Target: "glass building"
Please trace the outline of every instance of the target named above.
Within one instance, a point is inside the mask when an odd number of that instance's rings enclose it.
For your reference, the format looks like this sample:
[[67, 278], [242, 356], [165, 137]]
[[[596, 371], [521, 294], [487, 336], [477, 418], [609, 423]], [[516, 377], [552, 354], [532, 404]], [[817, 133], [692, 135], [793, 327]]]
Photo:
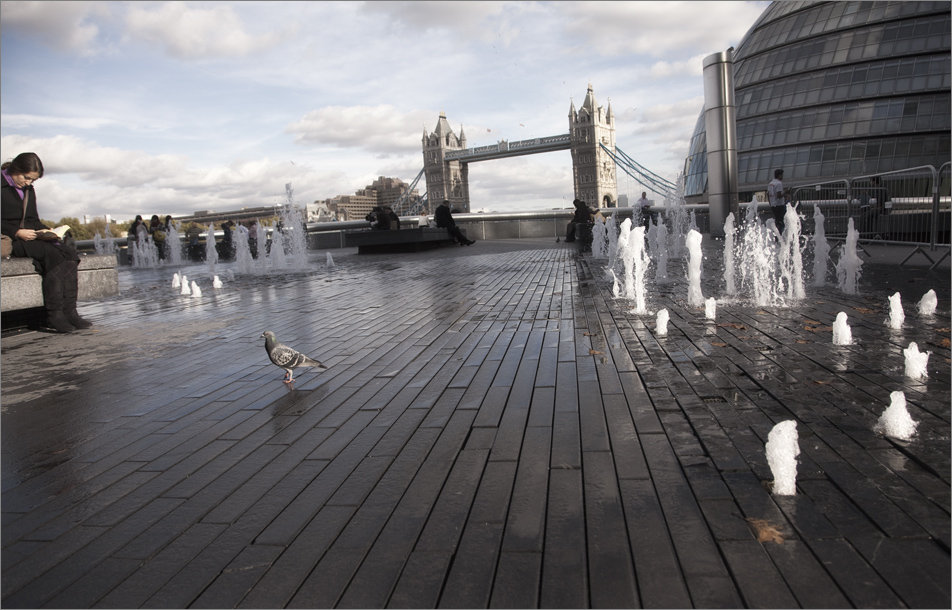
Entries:
[[[734, 51], [734, 71], [739, 201], [749, 201], [754, 192], [765, 190], [776, 168], [785, 169], [784, 184], [810, 183], [930, 165], [937, 168], [950, 160], [950, 92], [952, 88], [950, 2], [835, 2], [785, 1], [771, 3]], [[704, 113], [702, 109], [684, 167], [685, 199], [690, 203], [707, 201], [707, 167]]]

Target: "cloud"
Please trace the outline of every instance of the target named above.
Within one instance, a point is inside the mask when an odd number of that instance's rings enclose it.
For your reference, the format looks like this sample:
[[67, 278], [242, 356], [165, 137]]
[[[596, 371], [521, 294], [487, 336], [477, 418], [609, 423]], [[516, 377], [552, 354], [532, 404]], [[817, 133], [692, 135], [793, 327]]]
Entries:
[[[389, 23], [396, 23], [418, 32], [422, 30], [450, 30], [464, 33], [468, 36], [483, 39], [487, 36], [486, 21], [501, 14], [508, 3], [498, 1], [472, 2], [474, 1], [454, 2], [403, 1], [383, 2], [364, 2], [360, 9], [371, 15], [385, 15]], [[492, 38], [498, 32], [492, 31]]]
[[99, 3], [78, 1], [3, 1], [3, 29], [9, 33], [14, 30], [38, 37], [45, 44], [62, 52], [77, 52], [84, 55], [92, 53], [93, 45], [99, 33], [99, 27], [89, 22], [91, 14], [96, 12]]
[[87, 130], [98, 129], [116, 123], [111, 119], [96, 117], [67, 117], [20, 114], [1, 114], [0, 121], [6, 129], [27, 129], [37, 127], [50, 127]]
[[162, 180], [171, 180], [185, 169], [187, 158], [182, 155], [149, 155], [140, 151], [125, 150], [118, 148], [97, 146], [75, 137], [62, 135], [49, 138], [33, 138], [16, 135], [2, 137], [0, 145], [4, 159], [26, 151], [35, 152], [42, 160], [47, 174], [75, 174], [84, 180], [95, 183], [126, 187], [144, 186]]
[[127, 36], [162, 46], [171, 57], [188, 60], [225, 57], [240, 57], [256, 53], [276, 45], [288, 34], [284, 32], [274, 32], [255, 36], [246, 32], [244, 25], [229, 5], [210, 4], [211, 8], [192, 8], [181, 2], [168, 2], [153, 10], [150, 5], [134, 3], [129, 6], [126, 18]]
[[424, 127], [429, 121], [431, 131], [435, 126], [437, 114], [432, 111], [417, 110], [402, 112], [389, 105], [371, 106], [330, 106], [309, 112], [299, 120], [287, 126], [285, 132], [295, 135], [296, 143], [308, 145], [325, 145], [348, 149], [361, 149], [380, 155], [418, 152], [422, 155], [421, 141]]
[[584, 41], [581, 46], [592, 45], [599, 53], [610, 56], [630, 53], [661, 57], [688, 52], [709, 54], [720, 51], [739, 41], [764, 10], [769, 2], [570, 2], [553, 4], [557, 9], [564, 11], [568, 32]]
[[704, 53], [690, 58], [686, 60], [676, 61], [658, 61], [651, 65], [647, 72], [648, 76], [654, 79], [672, 78], [682, 76], [703, 76], [703, 61], [710, 53]]

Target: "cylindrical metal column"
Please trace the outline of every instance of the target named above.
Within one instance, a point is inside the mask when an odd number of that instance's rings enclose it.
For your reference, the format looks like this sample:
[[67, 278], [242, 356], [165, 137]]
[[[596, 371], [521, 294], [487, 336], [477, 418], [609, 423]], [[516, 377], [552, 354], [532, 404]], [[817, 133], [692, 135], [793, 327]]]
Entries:
[[710, 214], [710, 229], [712, 237], [725, 237], [724, 224], [729, 213], [733, 213], [736, 221], [738, 217], [738, 186], [736, 136], [736, 115], [734, 95], [732, 49], [706, 57], [703, 61], [703, 71], [708, 172], [708, 198]]

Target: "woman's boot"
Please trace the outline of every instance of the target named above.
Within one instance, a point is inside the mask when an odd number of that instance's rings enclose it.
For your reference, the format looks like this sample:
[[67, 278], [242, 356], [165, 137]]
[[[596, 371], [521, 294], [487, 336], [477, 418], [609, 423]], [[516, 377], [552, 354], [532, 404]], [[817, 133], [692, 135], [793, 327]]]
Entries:
[[77, 309], [78, 287], [78, 263], [73, 261], [68, 261], [60, 265], [66, 268], [64, 287], [64, 305], [63, 309], [67, 321], [77, 329], [89, 329], [93, 324], [79, 316]]
[[43, 278], [42, 286], [48, 326], [61, 333], [68, 333], [74, 331], [75, 327], [69, 322], [64, 311], [64, 298], [65, 280], [68, 273], [66, 269], [68, 263], [61, 263], [46, 272]]

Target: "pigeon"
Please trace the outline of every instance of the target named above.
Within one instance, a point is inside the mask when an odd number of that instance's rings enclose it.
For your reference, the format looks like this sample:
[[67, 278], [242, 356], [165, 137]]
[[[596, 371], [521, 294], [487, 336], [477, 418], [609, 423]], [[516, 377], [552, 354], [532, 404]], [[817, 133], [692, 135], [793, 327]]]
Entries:
[[272, 363], [286, 371], [284, 383], [291, 383], [293, 378], [293, 369], [301, 367], [312, 367], [326, 369], [327, 367], [320, 362], [309, 357], [279, 342], [272, 331], [266, 331], [260, 336], [265, 338], [265, 348]]

